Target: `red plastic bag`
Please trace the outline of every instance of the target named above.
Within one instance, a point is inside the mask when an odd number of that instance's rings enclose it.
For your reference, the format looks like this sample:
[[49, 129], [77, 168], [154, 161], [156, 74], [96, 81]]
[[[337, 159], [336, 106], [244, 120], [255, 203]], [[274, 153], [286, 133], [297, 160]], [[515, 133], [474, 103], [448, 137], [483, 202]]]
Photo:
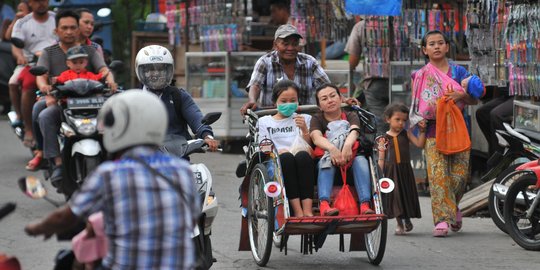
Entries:
[[359, 215], [359, 208], [356, 200], [352, 194], [350, 190], [349, 186], [346, 182], [346, 174], [347, 166], [341, 167], [341, 171], [343, 182], [343, 186], [336, 198], [334, 202], [334, 207], [338, 209], [341, 216]]
[[470, 149], [471, 143], [466, 125], [461, 111], [455, 104], [453, 100], [446, 101], [444, 97], [439, 99], [437, 103], [436, 124], [436, 147], [438, 151], [446, 155], [449, 155], [462, 152]]

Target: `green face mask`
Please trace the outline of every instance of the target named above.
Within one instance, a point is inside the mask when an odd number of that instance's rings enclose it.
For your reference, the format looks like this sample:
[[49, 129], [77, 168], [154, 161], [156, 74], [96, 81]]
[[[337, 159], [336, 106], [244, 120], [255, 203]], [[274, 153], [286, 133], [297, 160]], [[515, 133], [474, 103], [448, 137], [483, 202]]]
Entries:
[[282, 114], [283, 116], [288, 117], [290, 116], [296, 111], [298, 107], [298, 103], [281, 103], [283, 104], [278, 104], [277, 108], [278, 112]]

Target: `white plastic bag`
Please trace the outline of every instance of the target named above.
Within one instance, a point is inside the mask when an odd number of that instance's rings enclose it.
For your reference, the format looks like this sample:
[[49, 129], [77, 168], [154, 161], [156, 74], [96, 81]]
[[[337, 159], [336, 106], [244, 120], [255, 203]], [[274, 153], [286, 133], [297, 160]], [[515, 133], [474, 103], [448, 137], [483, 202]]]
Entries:
[[299, 130], [298, 130], [289, 150], [293, 155], [297, 155], [296, 154], [301, 151], [305, 151], [311, 156], [313, 151], [312, 147], [307, 143], [301, 134]]

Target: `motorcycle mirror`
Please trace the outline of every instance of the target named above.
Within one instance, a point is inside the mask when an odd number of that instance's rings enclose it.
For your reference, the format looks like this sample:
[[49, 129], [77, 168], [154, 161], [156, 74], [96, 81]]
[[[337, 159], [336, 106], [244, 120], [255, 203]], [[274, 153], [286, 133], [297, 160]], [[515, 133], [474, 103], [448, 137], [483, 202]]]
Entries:
[[18, 180], [18, 183], [19, 187], [24, 194], [33, 199], [39, 199], [44, 198], [47, 194], [47, 192], [40, 180], [33, 176], [26, 176], [28, 177], [23, 177]]
[[45, 74], [49, 71], [48, 70], [46, 67], [42, 66], [35, 66], [31, 68], [30, 68], [29, 72], [33, 75], [36, 76], [40, 76]]
[[13, 37], [15, 38], [11, 38], [11, 43], [16, 47], [21, 49], [24, 48], [24, 41], [20, 40], [22, 39], [17, 38]]
[[109, 69], [115, 72], [121, 72], [119, 71], [123, 70], [124, 66], [123, 62], [119, 60], [114, 60], [110, 63], [109, 68]]
[[210, 125], [217, 121], [221, 116], [222, 113], [220, 112], [210, 112], [205, 115], [201, 121], [202, 124], [205, 125]]

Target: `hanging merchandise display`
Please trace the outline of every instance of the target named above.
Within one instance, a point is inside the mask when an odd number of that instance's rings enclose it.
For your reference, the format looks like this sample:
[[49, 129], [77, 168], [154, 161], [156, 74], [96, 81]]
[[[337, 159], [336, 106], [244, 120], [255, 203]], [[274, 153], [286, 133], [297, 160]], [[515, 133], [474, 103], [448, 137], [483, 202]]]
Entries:
[[471, 60], [471, 70], [478, 74], [483, 81], [485, 85], [497, 85], [502, 87], [506, 86], [507, 79], [505, 61], [504, 28], [505, 1], [495, 0], [481, 0], [477, 1], [469, 1], [467, 7], [468, 32], [467, 39]]
[[327, 40], [346, 42], [355, 19], [351, 15], [346, 13], [343, 0], [291, 0], [291, 13], [290, 23], [296, 26], [300, 34], [302, 34], [308, 47], [307, 50], [308, 53], [313, 50], [309, 47], [319, 43], [322, 39]]
[[239, 29], [239, 25], [244, 17], [239, 15], [238, 10], [243, 10], [244, 5], [244, 1], [234, 0], [229, 1], [213, 0], [188, 0], [178, 4], [177, 1], [167, 1], [166, 12], [168, 23], [169, 33], [171, 44], [181, 45], [187, 42], [190, 44], [202, 44], [202, 50], [206, 52], [215, 51], [238, 51], [242, 40], [242, 33]]
[[538, 2], [530, 4], [528, 0], [521, 4], [519, 3], [509, 6], [507, 24], [504, 35], [506, 43], [506, 52], [508, 71], [509, 90], [511, 95], [540, 97], [540, 73], [539, 66], [540, 56], [538, 48], [540, 45], [540, 5]]

